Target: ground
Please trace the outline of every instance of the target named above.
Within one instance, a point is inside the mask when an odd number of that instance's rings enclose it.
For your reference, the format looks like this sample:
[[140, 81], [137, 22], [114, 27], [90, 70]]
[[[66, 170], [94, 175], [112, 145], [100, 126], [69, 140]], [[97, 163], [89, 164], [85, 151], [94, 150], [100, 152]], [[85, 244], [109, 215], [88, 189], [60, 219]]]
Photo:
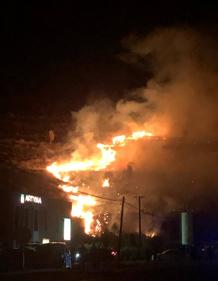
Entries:
[[78, 280], [83, 281], [88, 280], [92, 281], [96, 280], [109, 281], [119, 281], [123, 280], [130, 281], [166, 281], [218, 281], [218, 262], [191, 262], [193, 263], [180, 264], [144, 264], [121, 265], [117, 265], [110, 269], [104, 270], [104, 268], [97, 265], [97, 270], [91, 272], [78, 269], [68, 270], [52, 270], [28, 272], [22, 272], [2, 274], [0, 276], [0, 281], [16, 281], [20, 280], [25, 281], [56, 281], [54, 280], [74, 281]]

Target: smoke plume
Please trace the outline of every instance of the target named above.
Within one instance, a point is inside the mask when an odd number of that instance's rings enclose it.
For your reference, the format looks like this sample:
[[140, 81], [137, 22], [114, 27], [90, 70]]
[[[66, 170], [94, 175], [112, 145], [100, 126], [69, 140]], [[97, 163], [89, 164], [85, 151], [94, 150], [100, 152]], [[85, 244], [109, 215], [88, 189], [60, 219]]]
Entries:
[[216, 169], [218, 162], [217, 152], [218, 144], [218, 112], [217, 108], [218, 96], [218, 82], [217, 77], [218, 65], [217, 44], [209, 34], [188, 28], [165, 28], [156, 30], [146, 37], [130, 36], [122, 41], [126, 51], [121, 57], [128, 63], [135, 63], [152, 70], [153, 78], [146, 82], [144, 87], [137, 89], [124, 98], [115, 103], [108, 99], [99, 100], [86, 105], [80, 111], [72, 113], [76, 124], [73, 144], [74, 148], [73, 159], [81, 156], [85, 158], [92, 154], [98, 141], [107, 142], [112, 136], [129, 132], [143, 128], [152, 131], [154, 135], [162, 138], [151, 141], [140, 141], [128, 145], [119, 152], [115, 168], [124, 172], [129, 164], [133, 171], [129, 178], [122, 176], [117, 179], [116, 188], [120, 193], [126, 194], [132, 199], [136, 195], [144, 195], [143, 204], [145, 209], [160, 213], [188, 208], [195, 209], [203, 208], [209, 204], [214, 204], [218, 196], [217, 188], [218, 178]]
[[[119, 149], [117, 160], [110, 169], [112, 185], [106, 192], [99, 185], [99, 181], [102, 177], [102, 173], [85, 176], [93, 187], [92, 192], [109, 196], [120, 196], [125, 195], [129, 202], [137, 206], [136, 196], [143, 195], [142, 206], [146, 211], [161, 215], [169, 212], [187, 209], [198, 210], [215, 207], [218, 197], [218, 176], [217, 172], [218, 160], [218, 112], [217, 108], [218, 100], [218, 58], [216, 37], [201, 30], [196, 30], [189, 28], [174, 28], [157, 29], [145, 37], [132, 35], [124, 39], [122, 43], [125, 50], [120, 57], [127, 63], [132, 63], [148, 69], [152, 72], [152, 77], [148, 82], [146, 76], [144, 86], [136, 89], [120, 100], [115, 102], [108, 98], [90, 102], [78, 111], [72, 113], [74, 127], [69, 136], [70, 141], [63, 146], [59, 147], [58, 152], [51, 160], [80, 160], [87, 159], [97, 152], [96, 143], [110, 143], [113, 136], [124, 134], [128, 135], [135, 131], [144, 129], [152, 132], [156, 138], [131, 142], [126, 146]], [[114, 212], [116, 214], [119, 206], [115, 205]], [[113, 210], [112, 204], [109, 211]], [[131, 223], [132, 227], [137, 228]]]

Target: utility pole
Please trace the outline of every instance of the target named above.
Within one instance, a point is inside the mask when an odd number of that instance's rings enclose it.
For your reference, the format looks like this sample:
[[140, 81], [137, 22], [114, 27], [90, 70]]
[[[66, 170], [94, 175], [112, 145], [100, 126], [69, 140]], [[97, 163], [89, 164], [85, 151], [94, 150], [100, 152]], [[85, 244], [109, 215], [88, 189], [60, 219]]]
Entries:
[[122, 240], [122, 236], [123, 224], [123, 220], [124, 208], [125, 198], [123, 195], [122, 202], [121, 210], [120, 223], [119, 237], [118, 246], [118, 257], [120, 257], [120, 253]]

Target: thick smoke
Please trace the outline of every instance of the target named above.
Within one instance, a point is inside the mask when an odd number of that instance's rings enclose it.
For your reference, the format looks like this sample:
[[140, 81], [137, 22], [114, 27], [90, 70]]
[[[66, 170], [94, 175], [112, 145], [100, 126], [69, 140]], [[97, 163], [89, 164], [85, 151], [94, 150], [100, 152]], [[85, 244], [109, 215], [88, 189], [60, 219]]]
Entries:
[[[106, 195], [109, 197], [126, 195], [126, 200], [137, 207], [137, 201], [135, 196], [143, 195], [142, 204], [145, 211], [163, 215], [169, 212], [187, 209], [200, 210], [215, 208], [218, 197], [218, 176], [217, 172], [218, 160], [218, 112], [217, 108], [218, 100], [218, 58], [216, 36], [188, 28], [161, 28], [144, 37], [130, 36], [122, 41], [125, 51], [121, 57], [128, 63], [134, 63], [151, 71], [153, 76], [148, 82], [145, 76], [145, 86], [132, 92], [116, 103], [108, 98], [90, 102], [77, 112], [73, 112], [74, 127], [69, 136], [69, 142], [57, 149], [55, 155], [50, 144], [49, 155], [51, 161], [84, 160], [99, 152], [95, 144], [99, 142], [110, 143], [113, 136], [123, 134], [130, 134], [134, 131], [145, 129], [151, 131], [157, 138], [153, 140], [142, 140], [130, 143], [125, 147], [119, 149], [117, 161], [110, 168], [112, 187], [105, 191], [99, 185], [102, 178], [102, 173], [87, 173], [86, 178], [92, 188], [88, 192]], [[133, 214], [134, 219], [124, 223], [136, 231], [137, 225], [135, 210], [126, 206]], [[116, 214], [120, 204], [115, 204], [114, 208]], [[109, 211], [106, 203], [105, 211]], [[109, 208], [112, 212], [112, 203]], [[81, 175], [73, 175], [79, 178]], [[131, 222], [135, 221], [136, 225]]]
[[[87, 157], [95, 152], [96, 142], [102, 141], [106, 143], [113, 135], [124, 134], [144, 128], [153, 132], [155, 136], [159, 136], [162, 138], [151, 141], [146, 140], [135, 143], [131, 143], [119, 151], [117, 162], [113, 169], [123, 171], [115, 179], [116, 190], [121, 194], [127, 194], [128, 199], [134, 201], [134, 195], [144, 195], [143, 204], [145, 209], [159, 214], [172, 211], [186, 209], [204, 209], [208, 203], [211, 207], [216, 202], [218, 194], [217, 189], [218, 178], [216, 169], [218, 162], [217, 152], [218, 144], [218, 112], [217, 108], [218, 100], [218, 82], [217, 77], [218, 69], [217, 44], [210, 35], [206, 34], [202, 31], [198, 31], [187, 28], [165, 28], [154, 31], [144, 38], [131, 36], [122, 41], [127, 51], [122, 57], [127, 61], [132, 62], [151, 69], [154, 77], [147, 82], [144, 88], [137, 89], [125, 98], [115, 103], [107, 99], [96, 101], [85, 106], [78, 112], [73, 112], [73, 117], [76, 122], [76, 127], [73, 144], [75, 151], [72, 156], [75, 159], [83, 157]], [[132, 167], [133, 172], [128, 179], [123, 175], [128, 164]]]

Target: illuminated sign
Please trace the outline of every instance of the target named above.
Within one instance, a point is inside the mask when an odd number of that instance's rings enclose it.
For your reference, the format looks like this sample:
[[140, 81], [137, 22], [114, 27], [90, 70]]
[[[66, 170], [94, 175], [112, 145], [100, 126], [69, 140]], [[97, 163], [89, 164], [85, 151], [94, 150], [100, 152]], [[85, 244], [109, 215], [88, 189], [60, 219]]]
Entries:
[[42, 204], [42, 200], [41, 197], [31, 195], [27, 194], [21, 194], [20, 199], [20, 203], [23, 204], [26, 202], [34, 203], [38, 204]]
[[67, 241], [71, 240], [71, 219], [69, 218], [64, 218], [64, 240], [69, 240]]

